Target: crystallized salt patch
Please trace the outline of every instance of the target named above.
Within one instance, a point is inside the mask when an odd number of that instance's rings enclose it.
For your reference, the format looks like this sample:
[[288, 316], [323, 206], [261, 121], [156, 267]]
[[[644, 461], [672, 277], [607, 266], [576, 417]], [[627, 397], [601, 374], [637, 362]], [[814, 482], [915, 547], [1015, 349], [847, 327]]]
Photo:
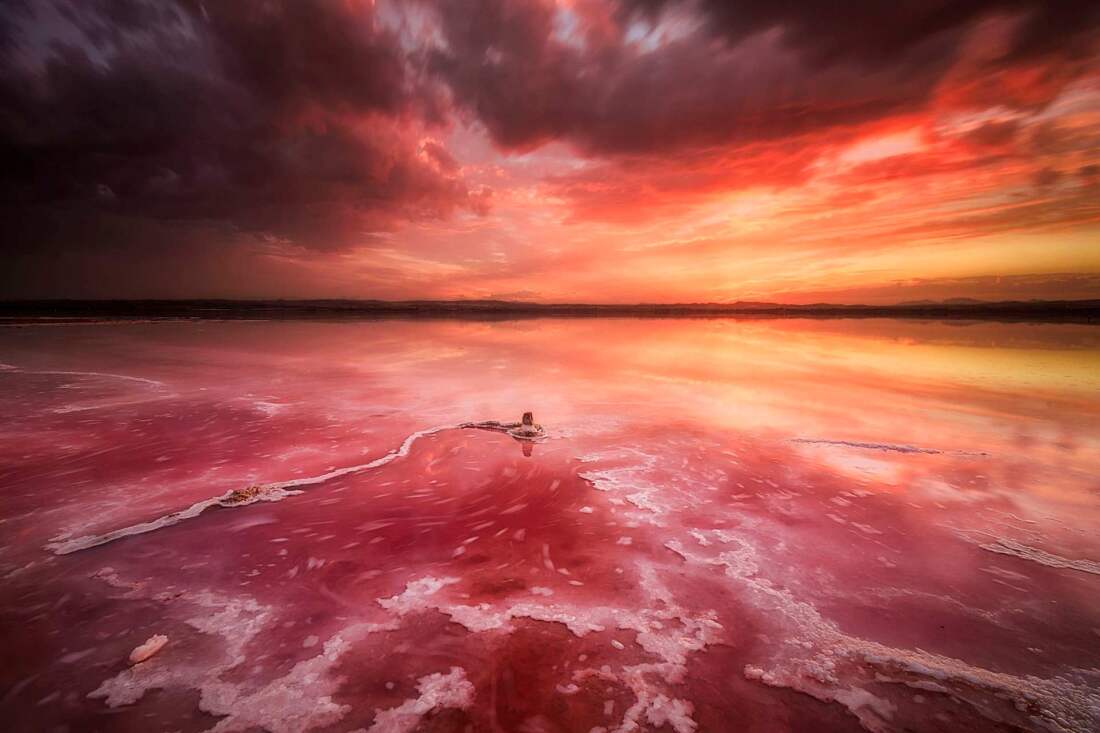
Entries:
[[168, 643], [168, 637], [164, 635], [154, 635], [145, 642], [137, 647], [130, 653], [129, 660], [132, 664], [137, 664], [143, 662], [151, 657], [161, 650]]

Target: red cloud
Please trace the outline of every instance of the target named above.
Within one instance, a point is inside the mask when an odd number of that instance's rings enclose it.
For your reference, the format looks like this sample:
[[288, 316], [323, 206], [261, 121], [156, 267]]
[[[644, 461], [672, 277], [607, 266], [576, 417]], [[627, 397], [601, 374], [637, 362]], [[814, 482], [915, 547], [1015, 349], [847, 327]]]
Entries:
[[[39, 273], [44, 290], [59, 258], [106, 270], [118, 252], [139, 253], [150, 238], [179, 245], [173, 260], [209, 267], [220, 247], [296, 265], [320, 282], [347, 253], [357, 253], [365, 282], [407, 287], [411, 296], [460, 286], [492, 292], [530, 290], [523, 277], [566, 271], [587, 284], [628, 259], [642, 273], [680, 256], [687, 271], [750, 235], [695, 230], [690, 246], [614, 249], [640, 228], [667, 221], [691, 230], [697, 213], [743, 191], [792, 194], [767, 220], [771, 234], [752, 234], [775, 248], [813, 245], [821, 257], [919, 240], [1079, 227], [1095, 223], [1099, 114], [1087, 85], [1100, 77], [1100, 4], [1075, 0], [959, 0], [951, 2], [857, 0], [832, 13], [819, 3], [703, 0], [420, 0], [404, 3], [311, 0], [213, 3], [194, 0], [70, 1], [53, 4], [6, 3], [0, 11], [0, 132], [4, 161], [0, 174], [0, 214], [14, 224], [4, 244], [10, 263], [3, 287], [21, 287], [26, 272]], [[560, 160], [544, 168], [525, 160], [547, 144]], [[623, 235], [616, 244], [600, 238], [601, 226]], [[898, 147], [893, 137], [913, 133], [915, 143]], [[453, 236], [468, 221], [478, 227]]]

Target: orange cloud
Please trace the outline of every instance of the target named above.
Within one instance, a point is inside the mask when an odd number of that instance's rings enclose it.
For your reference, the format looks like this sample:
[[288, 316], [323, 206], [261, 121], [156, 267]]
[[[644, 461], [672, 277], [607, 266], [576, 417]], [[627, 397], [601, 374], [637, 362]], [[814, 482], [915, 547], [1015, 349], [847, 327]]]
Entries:
[[0, 173], [0, 210], [11, 224], [0, 285], [7, 297], [78, 296], [501, 297], [594, 302], [837, 298], [914, 299], [913, 292], [991, 298], [1018, 292], [1092, 294], [1100, 258], [1091, 244], [1100, 226], [1100, 14], [1094, 3], [966, 0], [948, 10], [856, 0], [845, 14], [826, 15], [785, 3], [666, 0], [502, 0], [271, 4], [217, 9], [186, 0], [165, 0], [144, 12], [110, 14], [100, 5], [61, 3], [57, 12], [14, 4], [0, 19], [0, 91], [10, 112], [0, 122], [10, 163]]

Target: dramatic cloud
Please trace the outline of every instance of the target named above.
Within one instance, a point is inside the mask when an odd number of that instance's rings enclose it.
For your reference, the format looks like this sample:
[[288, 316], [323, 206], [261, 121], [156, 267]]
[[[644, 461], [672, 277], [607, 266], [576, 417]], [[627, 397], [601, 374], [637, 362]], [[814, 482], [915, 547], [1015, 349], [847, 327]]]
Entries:
[[1006, 57], [1018, 59], [1049, 53], [1084, 55], [1091, 51], [1089, 35], [1100, 17], [1096, 4], [1083, 0], [1052, 3], [1041, 0], [903, 0], [887, 3], [870, 0], [852, 0], [841, 6], [792, 0], [744, 0], [733, 2], [722, 0], [630, 0], [623, 4], [627, 14], [640, 13], [653, 20], [672, 8], [693, 5], [707, 16], [706, 31], [735, 43], [765, 31], [778, 30], [784, 43], [804, 54], [813, 65], [830, 65], [848, 60], [868, 67], [895, 63], [899, 56], [933, 43], [940, 54], [953, 48], [974, 24], [994, 14], [1020, 15], [1022, 24], [1005, 51]]
[[[685, 2], [645, 0], [604, 8], [588, 1], [565, 7], [535, 0], [440, 0], [437, 4], [444, 41], [429, 52], [430, 67], [448, 83], [459, 102], [474, 112], [502, 146], [521, 148], [564, 137], [590, 153], [650, 153], [696, 145], [773, 139], [868, 121], [923, 107], [969, 53], [969, 72], [994, 90], [998, 74], [1041, 66], [1046, 99], [1030, 99], [1031, 104], [1046, 101], [1092, 62], [1100, 18], [1095, 2], [880, 2], [869, 0], [837, 6], [802, 2]], [[976, 27], [1001, 19], [984, 31], [977, 59], [971, 48]]]
[[[1090, 2], [1023, 0], [859, 0], [845, 5], [765, 0], [342, 0], [235, 2], [184, 0], [47, 0], [6, 3], [0, 11], [0, 212], [9, 223], [0, 285], [8, 295], [326, 295], [352, 297], [474, 297], [517, 292], [548, 300], [717, 300], [833, 290], [826, 280], [868, 293], [897, 282], [993, 283], [1001, 276], [1030, 277], [1042, 288], [1049, 273], [1100, 272], [1100, 256], [1085, 244], [1100, 226], [1100, 6]], [[160, 277], [169, 261], [178, 279]]]
[[411, 76], [395, 35], [379, 26], [367, 5], [331, 3], [182, 3], [103, 0], [57, 5], [38, 4], [10, 11], [4, 65], [2, 134], [6, 145], [2, 195], [7, 205], [57, 207], [66, 214], [91, 208], [106, 214], [221, 222], [241, 231], [319, 248], [344, 246], [400, 220], [445, 217], [458, 208], [483, 208], [485, 194], [469, 191], [437, 142], [422, 142], [426, 133], [443, 122], [434, 91]]
[[714, 38], [705, 26], [654, 46], [663, 26], [647, 26], [640, 20], [616, 25], [614, 18], [595, 23], [604, 32], [584, 34], [578, 27], [584, 16], [540, 2], [498, 0], [444, 1], [438, 4], [444, 42], [429, 52], [429, 67], [450, 86], [456, 100], [485, 124], [499, 146], [524, 150], [549, 140], [567, 139], [587, 154], [651, 154], [698, 146], [774, 139], [877, 118], [919, 105], [949, 64], [949, 55], [900, 51], [891, 63], [865, 68], [841, 65], [814, 68], [784, 43], [781, 33], [765, 32], [734, 43]]

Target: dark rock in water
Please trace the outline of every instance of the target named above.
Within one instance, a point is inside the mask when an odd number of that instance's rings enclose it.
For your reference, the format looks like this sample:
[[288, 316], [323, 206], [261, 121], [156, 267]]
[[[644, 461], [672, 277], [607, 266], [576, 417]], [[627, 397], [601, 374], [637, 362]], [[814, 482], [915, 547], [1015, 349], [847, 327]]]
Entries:
[[264, 487], [258, 484], [254, 484], [241, 489], [234, 489], [229, 495], [225, 497], [219, 502], [224, 506], [229, 506], [252, 502], [264, 491]]
[[230, 498], [233, 501], [244, 501], [253, 498], [259, 494], [262, 490], [259, 485], [251, 485], [243, 489], [234, 490]]

